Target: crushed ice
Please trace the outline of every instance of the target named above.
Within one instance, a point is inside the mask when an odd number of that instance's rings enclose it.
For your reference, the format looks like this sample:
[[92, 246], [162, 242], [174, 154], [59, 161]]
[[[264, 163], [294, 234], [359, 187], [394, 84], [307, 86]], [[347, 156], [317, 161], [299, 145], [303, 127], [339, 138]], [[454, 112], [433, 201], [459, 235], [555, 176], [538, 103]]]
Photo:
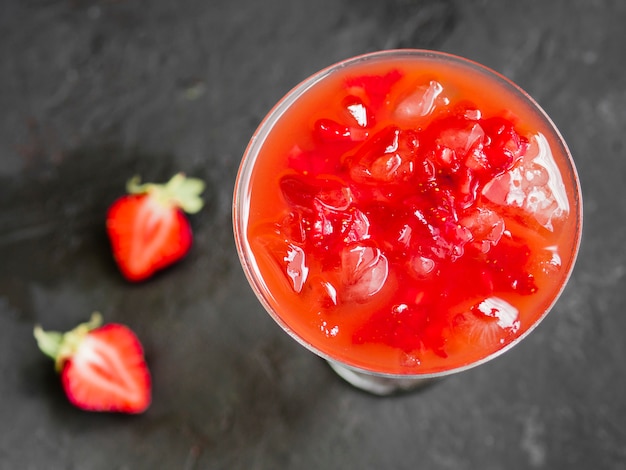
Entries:
[[436, 99], [440, 96], [443, 91], [443, 86], [435, 80], [431, 80], [427, 86], [425, 85], [417, 87], [414, 92], [409, 95], [400, 102], [395, 111], [396, 116], [409, 119], [414, 118], [423, 117], [431, 114], [436, 106]]
[[301, 292], [303, 286], [308, 276], [309, 269], [306, 263], [306, 255], [302, 248], [292, 244], [289, 244], [287, 254], [284, 258], [286, 265], [286, 274], [291, 280], [294, 291], [298, 293]]
[[356, 245], [346, 248], [342, 253], [342, 279], [348, 295], [352, 300], [359, 301], [365, 301], [370, 297], [379, 292], [383, 287], [388, 276], [388, 263], [387, 259], [378, 248], [360, 245]]
[[504, 330], [508, 330], [515, 333], [519, 328], [520, 324], [519, 317], [519, 313], [518, 309], [503, 299], [496, 297], [490, 297], [481, 302], [477, 307], [477, 310], [484, 314], [484, 315], [495, 319], [498, 326]]

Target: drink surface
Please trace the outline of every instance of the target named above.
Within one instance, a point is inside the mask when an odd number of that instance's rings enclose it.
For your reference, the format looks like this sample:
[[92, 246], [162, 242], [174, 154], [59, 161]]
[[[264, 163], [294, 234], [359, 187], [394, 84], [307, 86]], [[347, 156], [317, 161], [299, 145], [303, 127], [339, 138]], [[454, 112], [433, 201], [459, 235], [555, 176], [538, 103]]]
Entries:
[[568, 153], [552, 125], [523, 94], [503, 79], [461, 62], [436, 57], [404, 57], [367, 60], [324, 74], [284, 109], [259, 147], [249, 181], [243, 234], [260, 290], [273, 317], [300, 341], [324, 356], [364, 370], [393, 374], [429, 374], [463, 368], [492, 356], [532, 328], [550, 308], [569, 275], [577, 247], [580, 223], [577, 181]]

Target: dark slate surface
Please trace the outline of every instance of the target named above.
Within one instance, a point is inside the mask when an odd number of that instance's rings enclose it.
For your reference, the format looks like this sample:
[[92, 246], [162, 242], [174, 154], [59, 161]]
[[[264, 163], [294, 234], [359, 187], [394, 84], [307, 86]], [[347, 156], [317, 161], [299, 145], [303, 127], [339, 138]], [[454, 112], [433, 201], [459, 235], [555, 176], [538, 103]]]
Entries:
[[[5, 0], [0, 3], [0, 463], [2, 469], [483, 469], [626, 469], [625, 333], [626, 329], [626, 149], [626, 3], [621, 0], [486, 0], [482, 1], [382, 0], [183, 0]], [[236, 258], [230, 220], [232, 186], [239, 161], [252, 131], [276, 100], [307, 75], [342, 58], [378, 49], [397, 47], [430, 48], [467, 56], [504, 73], [532, 94], [553, 118], [568, 141], [578, 167], [585, 199], [585, 228], [579, 260], [570, 283], [553, 312], [531, 336], [507, 354], [483, 366], [448, 379], [419, 393], [390, 399], [374, 398], [347, 387], [318, 359], [291, 340], [264, 313], [246, 283]], [[36, 321], [51, 329], [68, 329], [96, 310], [133, 328], [144, 343], [154, 379], [154, 401], [147, 414], [135, 417], [85, 413], [67, 404], [51, 363], [37, 351], [31, 332]], [[149, 180], [163, 180], [180, 170], [207, 180], [207, 207], [193, 219], [197, 242], [187, 260], [140, 286], [122, 281], [111, 259], [103, 229], [104, 211], [134, 172]]]

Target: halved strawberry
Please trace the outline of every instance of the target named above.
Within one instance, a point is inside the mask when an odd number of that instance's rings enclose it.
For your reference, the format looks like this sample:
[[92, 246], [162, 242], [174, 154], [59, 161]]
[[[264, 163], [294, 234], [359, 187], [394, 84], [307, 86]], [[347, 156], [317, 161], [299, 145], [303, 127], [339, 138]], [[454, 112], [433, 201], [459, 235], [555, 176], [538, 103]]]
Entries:
[[128, 194], [117, 199], [108, 210], [106, 221], [106, 228], [111, 244], [114, 257], [121, 272], [128, 281], [141, 281], [150, 277], [156, 271], [164, 268], [181, 259], [190, 249], [192, 242], [192, 231], [185, 213], [196, 213], [202, 208], [203, 202], [200, 195], [204, 189], [204, 184], [200, 179], [187, 178], [181, 173], [174, 176], [164, 185], [150, 183], [140, 184], [139, 177], [132, 178], [127, 185]]
[[61, 375], [62, 386], [70, 402], [79, 408], [91, 411], [116, 412], [137, 414], [145, 411], [151, 403], [151, 377], [144, 356], [141, 344], [134, 333], [126, 326], [114, 323], [101, 326], [102, 318], [99, 313], [94, 313], [89, 322], [81, 324], [69, 332], [44, 331], [38, 324], [34, 330], [34, 335], [42, 352], [54, 359], [56, 369]]

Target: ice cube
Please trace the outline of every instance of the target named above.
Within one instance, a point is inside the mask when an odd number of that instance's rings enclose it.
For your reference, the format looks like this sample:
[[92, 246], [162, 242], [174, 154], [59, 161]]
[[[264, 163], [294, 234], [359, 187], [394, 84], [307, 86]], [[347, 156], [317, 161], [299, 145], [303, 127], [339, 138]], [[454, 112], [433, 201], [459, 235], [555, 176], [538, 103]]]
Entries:
[[403, 177], [411, 173], [411, 164], [405, 165], [404, 169], [401, 168], [403, 164], [402, 157], [396, 153], [394, 154], [387, 154], [375, 160], [370, 167], [370, 171], [373, 179], [381, 181], [392, 181]]
[[482, 143], [480, 143], [469, 149], [467, 153], [466, 158], [464, 163], [467, 168], [473, 172], [482, 173], [488, 172], [490, 169], [490, 163], [487, 156], [484, 151]]
[[553, 218], [559, 218], [569, 212], [569, 203], [565, 187], [562, 176], [556, 163], [548, 142], [543, 134], [539, 133], [531, 140], [531, 146], [537, 146], [537, 153], [533, 160], [534, 165], [534, 169], [540, 168], [544, 169], [547, 174], [547, 180], [536, 178], [536, 174], [531, 172], [528, 176], [532, 177], [529, 181], [533, 183], [536, 190], [530, 192], [527, 199], [526, 208], [531, 211], [539, 223], [549, 230], [553, 230], [553, 226], [552, 222]]
[[483, 188], [483, 194], [491, 201], [499, 204], [522, 208], [533, 216], [538, 223], [549, 230], [553, 230], [553, 220], [564, 216], [569, 210], [569, 204], [561, 175], [557, 166], [546, 138], [542, 134], [538, 134], [530, 140], [528, 152], [513, 168], [506, 173], [494, 179]]
[[441, 131], [437, 130], [434, 147], [430, 151], [437, 166], [448, 174], [455, 173], [462, 169], [469, 168], [474, 171], [482, 170], [487, 166], [486, 157], [483, 153], [483, 146], [485, 138], [485, 133], [481, 126], [477, 122], [461, 120], [455, 117], [447, 119], [446, 124]]
[[434, 182], [436, 178], [436, 171], [435, 166], [432, 160], [426, 156], [422, 156], [424, 157], [416, 162], [416, 173], [419, 183], [423, 184], [428, 183]]
[[344, 222], [344, 228], [343, 232], [345, 233], [344, 242], [348, 243], [361, 241], [370, 238], [370, 222], [366, 214], [359, 210], [352, 208], [348, 214], [348, 216]]
[[282, 258], [285, 264], [285, 271], [291, 282], [293, 289], [296, 293], [300, 293], [307, 279], [309, 271], [307, 264], [306, 255], [303, 249], [296, 245], [288, 243], [286, 255]]
[[343, 211], [347, 209], [353, 201], [353, 195], [351, 189], [340, 181], [326, 180], [323, 181], [315, 198], [315, 200], [328, 209], [336, 211]]
[[472, 241], [478, 246], [480, 251], [487, 252], [491, 246], [497, 244], [504, 233], [505, 225], [503, 218], [496, 212], [485, 207], [477, 207], [460, 219], [460, 223], [470, 231], [472, 235]]
[[316, 245], [325, 244], [325, 240], [335, 232], [335, 228], [333, 224], [333, 220], [328, 217], [332, 215], [329, 211], [317, 210], [313, 214], [306, 227], [307, 233], [312, 242]]
[[377, 183], [381, 182], [396, 183], [407, 181], [414, 174], [416, 167], [416, 152], [419, 146], [419, 141], [416, 133], [410, 130], [401, 130], [394, 126], [389, 126], [367, 140], [350, 160], [348, 165], [351, 178], [355, 181], [361, 183]]
[[350, 205], [346, 206], [349, 199], [344, 199], [340, 193], [336, 193], [337, 199], [325, 199], [325, 205], [316, 198], [311, 210], [305, 211], [303, 224], [306, 236], [315, 246], [328, 248], [334, 244], [344, 245], [351, 242], [361, 241], [370, 237], [370, 221], [364, 212]]
[[548, 275], [557, 275], [562, 265], [562, 260], [557, 246], [547, 246], [542, 252], [539, 258], [540, 259], [539, 263], [542, 271]]
[[344, 248], [341, 256], [342, 276], [342, 281], [346, 298], [358, 302], [364, 302], [381, 290], [387, 280], [389, 269], [387, 259], [377, 247], [359, 244]]
[[434, 270], [435, 266], [435, 261], [429, 258], [422, 256], [416, 256], [410, 261], [411, 272], [419, 278], [424, 278], [428, 276]]
[[569, 204], [561, 173], [554, 159], [548, 142], [544, 135], [539, 132], [535, 137], [538, 148], [538, 153], [534, 161], [539, 165], [546, 169], [549, 176], [547, 184], [551, 191], [557, 203], [559, 210], [565, 212], [569, 212]]
[[473, 307], [470, 311], [460, 315], [455, 318], [456, 327], [463, 331], [469, 341], [477, 343], [482, 346], [495, 348], [500, 347], [518, 331], [520, 326], [519, 313], [518, 309], [505, 300], [497, 297], [489, 297]]
[[479, 109], [474, 107], [474, 105], [468, 104], [466, 104], [462, 114], [464, 118], [471, 120], [477, 121], [481, 119], [482, 115], [482, 113]]
[[430, 248], [433, 255], [440, 259], [445, 260], [454, 261], [462, 257], [465, 251], [465, 245], [473, 239], [471, 233], [467, 228], [455, 223], [445, 223], [442, 227], [437, 229], [438, 233], [434, 235]]
[[299, 243], [303, 243], [306, 239], [306, 234], [303, 217], [301, 212], [296, 210], [291, 211], [287, 211], [279, 225], [280, 232], [285, 235], [285, 237], [294, 242]]
[[[509, 195], [515, 188], [513, 181], [512, 181], [515, 169], [512, 170], [497, 177], [487, 182], [483, 187], [481, 193], [490, 201], [499, 205], [506, 205]], [[522, 205], [519, 202], [517, 206]]]
[[280, 186], [286, 201], [292, 206], [291, 215], [284, 220], [296, 241], [303, 241], [303, 237], [309, 239], [315, 244], [324, 243], [324, 239], [334, 234], [343, 235], [352, 230], [354, 238], [360, 238], [368, 232], [369, 225], [362, 214], [356, 214], [351, 206], [354, 199], [351, 189], [340, 179], [327, 175], [321, 175], [315, 178], [289, 174], [282, 177], [280, 181]]
[[477, 305], [476, 309], [487, 317], [495, 319], [498, 326], [504, 330], [509, 330], [516, 333], [520, 325], [518, 309], [505, 300], [497, 297], [491, 297], [486, 299]]
[[558, 205], [548, 187], [531, 187], [526, 196], [524, 208], [531, 213], [540, 224], [547, 228], [552, 229], [552, 216], [561, 214]]
[[549, 175], [547, 170], [542, 166], [538, 164], [532, 163], [525, 168], [524, 175], [524, 185], [528, 187], [544, 186], [549, 183]]
[[480, 121], [487, 136], [484, 151], [488, 158], [489, 164], [494, 176], [502, 173], [508, 170], [521, 158], [523, 158], [527, 151], [529, 143], [527, 138], [518, 134], [511, 120], [501, 117], [494, 117]]
[[394, 112], [395, 117], [402, 119], [411, 120], [427, 116], [433, 112], [436, 106], [436, 101], [443, 91], [443, 86], [435, 80], [431, 80], [428, 85], [422, 85], [417, 87], [401, 99]]
[[309, 272], [306, 255], [303, 249], [294, 243], [289, 242], [280, 232], [269, 226], [260, 227], [255, 237], [251, 239], [251, 243], [259, 254], [259, 263], [265, 264], [276, 272], [276, 279], [284, 279], [285, 285], [293, 289], [296, 293], [300, 293], [307, 280]]
[[460, 126], [443, 130], [438, 139], [438, 143], [443, 146], [451, 149], [463, 155], [467, 154], [470, 150], [483, 142], [485, 136], [485, 132], [478, 122], [470, 122], [462, 122]]

